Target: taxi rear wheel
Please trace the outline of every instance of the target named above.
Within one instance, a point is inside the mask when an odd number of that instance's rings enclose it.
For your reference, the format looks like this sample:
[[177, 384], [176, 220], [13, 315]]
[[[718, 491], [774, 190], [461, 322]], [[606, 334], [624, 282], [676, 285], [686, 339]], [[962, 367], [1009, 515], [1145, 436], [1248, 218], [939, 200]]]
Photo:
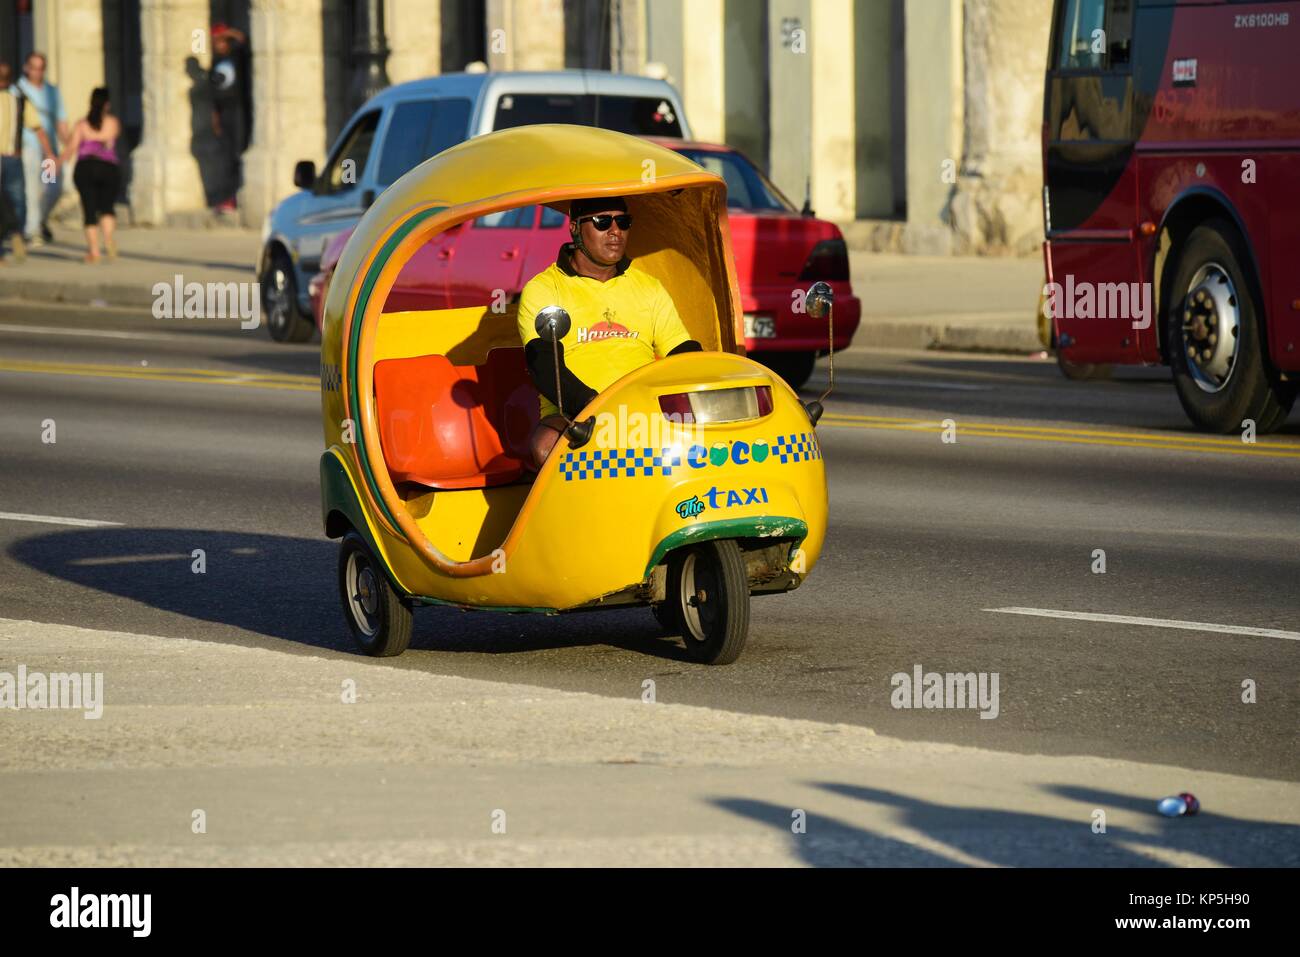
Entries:
[[413, 613], [410, 601], [395, 591], [363, 539], [356, 532], [347, 532], [341, 544], [339, 559], [339, 585], [344, 614], [355, 641], [366, 654], [379, 657], [400, 655], [407, 647], [412, 634]]
[[750, 619], [750, 598], [747, 573], [741, 551], [735, 541], [709, 541], [675, 555], [669, 567], [670, 607], [678, 618], [687, 653], [697, 662], [722, 665], [734, 662], [742, 652], [747, 638]]
[[681, 626], [675, 611], [675, 606], [666, 601], [651, 606], [652, 614], [660, 628], [666, 635], [675, 635], [680, 634]]

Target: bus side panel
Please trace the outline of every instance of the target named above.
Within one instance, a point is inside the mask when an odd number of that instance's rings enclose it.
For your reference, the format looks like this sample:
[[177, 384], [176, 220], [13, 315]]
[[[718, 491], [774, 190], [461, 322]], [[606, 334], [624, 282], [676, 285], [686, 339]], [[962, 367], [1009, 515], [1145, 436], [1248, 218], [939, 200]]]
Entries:
[[[1181, 4], [1177, 7], [1151, 115], [1139, 141], [1142, 212], [1139, 218], [1159, 223], [1170, 205], [1188, 192], [1210, 190], [1223, 195], [1246, 233], [1247, 245], [1252, 249], [1263, 295], [1271, 360], [1278, 369], [1300, 370], [1300, 313], [1291, 304], [1300, 299], [1300, 170], [1300, 84], [1296, 80], [1297, 51], [1300, 47], [1300, 2], [1246, 3]], [[1183, 66], [1179, 82], [1175, 83], [1173, 69], [1176, 60]], [[1140, 22], [1147, 16], [1151, 9], [1140, 11]]]
[[1145, 337], [1153, 337], [1155, 330], [1138, 319], [1134, 296], [1140, 301], [1142, 284], [1135, 281], [1135, 251], [1130, 241], [1082, 241], [1054, 239], [1049, 244], [1051, 277], [1055, 299], [1053, 314], [1059, 351], [1063, 358], [1072, 363], [1140, 363], [1139, 342]]
[[1272, 360], [1276, 368], [1288, 371], [1300, 371], [1300, 310], [1295, 307], [1300, 304], [1300, 144], [1291, 152], [1266, 154], [1260, 157], [1258, 167], [1261, 185], [1266, 180], [1271, 186], [1269, 207], [1266, 216], [1267, 232], [1261, 229], [1257, 235], [1266, 236], [1269, 263], [1270, 282], [1264, 286], [1269, 318], [1269, 343]]

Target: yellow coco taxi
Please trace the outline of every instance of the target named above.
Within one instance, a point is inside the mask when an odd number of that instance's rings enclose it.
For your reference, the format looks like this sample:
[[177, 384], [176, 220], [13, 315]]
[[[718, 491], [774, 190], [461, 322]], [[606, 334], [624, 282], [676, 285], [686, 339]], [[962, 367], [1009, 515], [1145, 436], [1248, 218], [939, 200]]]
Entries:
[[[676, 153], [627, 135], [583, 127], [547, 125], [516, 128], [471, 139], [426, 161], [389, 187], [365, 214], [338, 262], [323, 309], [321, 387], [326, 450], [319, 463], [325, 534], [342, 540], [338, 577], [345, 616], [362, 650], [374, 655], [398, 655], [409, 643], [414, 605], [435, 604], [509, 612], [543, 613], [648, 604], [664, 627], [682, 635], [691, 657], [708, 664], [735, 661], [747, 637], [751, 596], [796, 588], [818, 562], [828, 516], [824, 467], [814, 427], [821, 403], [803, 405], [782, 379], [744, 356], [742, 320], [728, 233], [724, 182]], [[637, 224], [628, 241], [632, 265], [662, 282], [689, 332], [704, 349], [656, 360], [625, 375], [581, 409], [562, 409], [572, 424], [537, 473], [530, 470], [529, 435], [539, 416], [539, 396], [526, 371], [514, 305], [385, 312], [385, 300], [405, 262], [442, 232], [477, 217], [540, 203], [564, 212], [573, 198], [623, 195]], [[570, 317], [557, 307], [538, 313], [538, 334], [563, 338]], [[809, 312], [830, 317], [830, 290], [822, 285], [806, 295]]]

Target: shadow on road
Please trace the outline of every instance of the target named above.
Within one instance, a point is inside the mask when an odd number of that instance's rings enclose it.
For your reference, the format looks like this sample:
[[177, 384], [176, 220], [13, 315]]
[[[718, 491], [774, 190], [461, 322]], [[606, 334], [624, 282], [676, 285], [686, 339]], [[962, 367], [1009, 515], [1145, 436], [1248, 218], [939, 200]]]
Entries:
[[[96, 528], [57, 532], [26, 538], [10, 545], [8, 556], [59, 581], [128, 599], [150, 608], [228, 627], [187, 630], [186, 637], [236, 642], [229, 628], [279, 641], [352, 653], [355, 649], [345, 623], [337, 589], [337, 543], [329, 540], [193, 529]], [[664, 639], [647, 608], [556, 616], [510, 615], [442, 607], [417, 608], [411, 650], [401, 660], [411, 665], [425, 653], [519, 654], [566, 647], [603, 645], [674, 661], [688, 661], [682, 646]], [[67, 608], [82, 600], [78, 587], [59, 597]], [[94, 616], [78, 613], [75, 623], [96, 626]], [[196, 572], [196, 550], [202, 550], [203, 572]]]
[[1091, 812], [1080, 808], [1072, 818], [985, 808], [958, 807], [935, 803], [888, 790], [843, 783], [819, 782], [816, 786], [830, 793], [892, 809], [891, 819], [963, 855], [952, 858], [909, 843], [808, 811], [805, 834], [791, 833], [793, 808], [745, 798], [716, 798], [712, 804], [790, 835], [791, 847], [804, 863], [814, 866], [962, 866], [968, 859], [995, 866], [1036, 867], [1167, 867], [1166, 863], [1144, 852], [1145, 847], [1187, 852], [1228, 867], [1293, 865], [1300, 851], [1300, 826], [1247, 820], [1204, 812], [1194, 818], [1165, 819], [1155, 811], [1156, 796], [1136, 796], [1069, 785], [1053, 785], [1044, 789], [1052, 795], [1105, 810], [1123, 810], [1145, 814], [1157, 824], [1152, 832], [1110, 825], [1104, 834], [1093, 833]]

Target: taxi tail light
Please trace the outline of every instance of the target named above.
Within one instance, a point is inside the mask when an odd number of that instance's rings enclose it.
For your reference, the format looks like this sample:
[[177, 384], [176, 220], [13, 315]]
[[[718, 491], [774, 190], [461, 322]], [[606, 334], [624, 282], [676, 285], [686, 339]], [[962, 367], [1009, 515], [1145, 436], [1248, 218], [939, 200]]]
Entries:
[[709, 424], [741, 421], [758, 418], [771, 412], [773, 407], [771, 386], [750, 386], [737, 388], [706, 390], [694, 392], [659, 395], [659, 402], [662, 413], [666, 416], [685, 423]]

